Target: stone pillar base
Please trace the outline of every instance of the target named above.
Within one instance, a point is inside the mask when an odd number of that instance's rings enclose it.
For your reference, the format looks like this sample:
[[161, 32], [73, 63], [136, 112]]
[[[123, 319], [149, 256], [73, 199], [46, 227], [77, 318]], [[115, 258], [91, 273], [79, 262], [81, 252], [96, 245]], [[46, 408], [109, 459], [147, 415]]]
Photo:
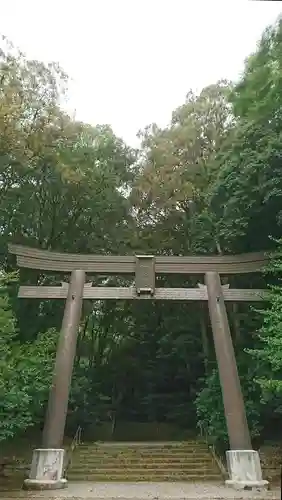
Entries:
[[37, 480], [27, 479], [24, 481], [23, 488], [25, 490], [53, 490], [62, 489], [67, 487], [67, 482], [66, 478], [59, 481]]
[[268, 481], [262, 479], [262, 474], [260, 460], [258, 452], [253, 450], [231, 450], [226, 452], [228, 470], [230, 479], [225, 482], [226, 485], [240, 490], [267, 490], [269, 485]]
[[33, 489], [36, 490], [61, 489], [67, 487], [67, 480], [63, 477], [64, 473], [64, 456], [65, 452], [64, 449], [34, 449], [33, 454], [30, 475], [24, 482], [23, 488], [29, 490]]

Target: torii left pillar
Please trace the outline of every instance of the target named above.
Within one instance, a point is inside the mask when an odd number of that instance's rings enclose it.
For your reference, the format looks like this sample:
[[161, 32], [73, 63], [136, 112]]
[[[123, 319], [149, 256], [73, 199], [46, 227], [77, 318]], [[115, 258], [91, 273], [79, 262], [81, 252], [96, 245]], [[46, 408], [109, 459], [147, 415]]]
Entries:
[[61, 331], [58, 342], [57, 352], [53, 377], [52, 386], [50, 392], [44, 429], [43, 434], [43, 447], [34, 451], [29, 479], [25, 480], [24, 485], [25, 489], [59, 489], [67, 487], [67, 482], [64, 476], [64, 454], [63, 443], [69, 396], [74, 361], [76, 350], [78, 331], [81, 314], [83, 298], [83, 293], [85, 281], [85, 271], [79, 270], [72, 271], [65, 308]]

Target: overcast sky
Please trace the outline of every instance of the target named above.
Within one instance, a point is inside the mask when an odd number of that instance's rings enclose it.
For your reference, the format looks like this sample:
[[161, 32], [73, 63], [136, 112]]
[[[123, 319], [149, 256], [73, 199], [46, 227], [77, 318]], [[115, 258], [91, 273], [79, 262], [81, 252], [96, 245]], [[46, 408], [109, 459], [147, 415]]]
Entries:
[[282, 2], [236, 0], [238, 1], [152, 0], [50, 0], [45, 2], [37, 0], [9, 0], [1, 3], [0, 24], [0, 33], [6, 36], [30, 57], [46, 61], [58, 61], [73, 80], [70, 92], [70, 108], [76, 110], [77, 118], [92, 124], [103, 123], [111, 124], [115, 132], [135, 146], [137, 130], [154, 121], [163, 126], [169, 121], [172, 110], [183, 102], [189, 89], [199, 90], [204, 86], [223, 78], [236, 79], [242, 71], [245, 57], [254, 50], [264, 28], [275, 21], [282, 10]]

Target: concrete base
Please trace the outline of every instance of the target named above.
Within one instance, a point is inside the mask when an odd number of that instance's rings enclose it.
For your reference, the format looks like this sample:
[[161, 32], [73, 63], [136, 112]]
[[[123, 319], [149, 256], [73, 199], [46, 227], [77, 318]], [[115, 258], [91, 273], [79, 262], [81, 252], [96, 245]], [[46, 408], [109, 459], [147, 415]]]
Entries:
[[230, 479], [225, 482], [226, 485], [238, 490], [250, 490], [254, 489], [259, 490], [267, 490], [269, 485], [268, 481], [263, 480], [259, 455], [257, 451], [251, 450], [231, 450], [226, 452], [228, 472]]
[[59, 481], [48, 481], [27, 479], [24, 481], [23, 488], [25, 490], [55, 490], [62, 489], [67, 487], [67, 480], [63, 479]]
[[64, 449], [36, 449], [33, 451], [33, 455], [29, 479], [28, 477], [24, 482], [23, 488], [30, 490], [61, 489], [67, 487], [67, 480], [63, 477], [64, 473], [64, 456], [65, 452]]

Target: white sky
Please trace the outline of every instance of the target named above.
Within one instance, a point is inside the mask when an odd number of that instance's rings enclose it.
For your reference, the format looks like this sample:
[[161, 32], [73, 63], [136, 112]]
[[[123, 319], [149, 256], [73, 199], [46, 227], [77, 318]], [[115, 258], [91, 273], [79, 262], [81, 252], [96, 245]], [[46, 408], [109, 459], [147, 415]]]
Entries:
[[132, 145], [136, 145], [136, 132], [151, 122], [163, 125], [169, 122], [172, 110], [184, 102], [185, 96], [190, 88], [197, 90], [221, 78], [236, 79], [242, 70], [245, 57], [254, 50], [264, 28], [275, 21], [282, 10], [282, 2], [235, 0], [210, 1], [182, 0], [79, 0], [51, 0], [43, 2], [38, 0], [11, 0], [1, 2], [0, 23], [0, 33], [6, 36], [30, 57], [46, 61], [58, 61], [73, 80], [70, 92], [70, 108], [76, 110], [77, 118], [92, 124], [103, 123], [111, 124], [115, 132]]

